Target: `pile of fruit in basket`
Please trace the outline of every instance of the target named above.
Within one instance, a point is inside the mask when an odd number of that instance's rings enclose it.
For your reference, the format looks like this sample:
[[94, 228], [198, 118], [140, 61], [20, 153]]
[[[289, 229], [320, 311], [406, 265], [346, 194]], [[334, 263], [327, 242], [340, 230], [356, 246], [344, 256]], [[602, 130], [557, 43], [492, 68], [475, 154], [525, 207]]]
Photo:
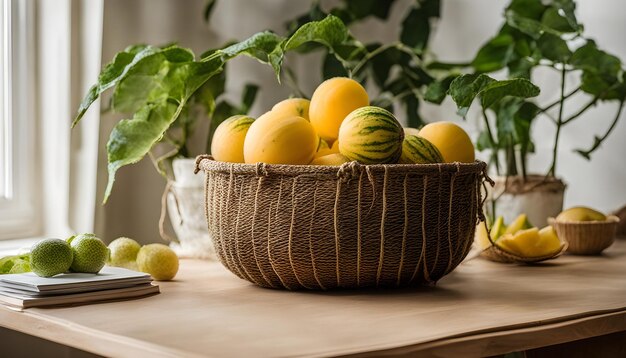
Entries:
[[224, 162], [305, 165], [340, 165], [347, 162], [356, 161], [363, 164], [421, 164], [463, 162], [473, 162], [475, 158], [474, 146], [466, 132], [456, 124], [449, 122], [437, 122], [426, 125], [420, 130], [413, 128], [403, 128], [393, 114], [385, 109], [370, 105], [367, 91], [357, 82], [349, 78], [337, 77], [327, 80], [318, 86], [310, 101], [302, 98], [292, 98], [279, 102], [270, 110], [256, 119], [241, 115], [230, 117], [217, 127], [212, 140], [211, 153], [215, 160]]

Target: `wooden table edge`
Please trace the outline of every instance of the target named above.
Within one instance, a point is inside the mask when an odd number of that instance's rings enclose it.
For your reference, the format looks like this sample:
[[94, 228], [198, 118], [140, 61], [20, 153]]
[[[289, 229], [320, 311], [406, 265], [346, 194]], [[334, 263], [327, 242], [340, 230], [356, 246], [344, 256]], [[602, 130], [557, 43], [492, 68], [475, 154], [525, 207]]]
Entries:
[[588, 315], [573, 319], [553, 321], [533, 326], [507, 329], [475, 332], [467, 335], [448, 337], [431, 341], [390, 348], [374, 349], [358, 353], [343, 353], [336, 352], [320, 356], [361, 357], [379, 357], [384, 356], [405, 357], [413, 357], [417, 354], [422, 357], [477, 356], [491, 356], [526, 350], [600, 336], [617, 332], [626, 331], [626, 309], [621, 309], [604, 313]]
[[[486, 356], [530, 349], [608, 334], [626, 330], [626, 308], [617, 311], [596, 313], [577, 318], [551, 321], [529, 327], [505, 328], [501, 330], [481, 331], [461, 336], [448, 337], [427, 342], [386, 348], [376, 347], [363, 347], [363, 353], [333, 351], [324, 353], [320, 352], [312, 356], [334, 356], [357, 357], [386, 356], [414, 356], [418, 353], [422, 356], [444, 356], [459, 355]], [[71, 347], [100, 355], [118, 357], [134, 357], [148, 354], [152, 357], [194, 357], [207, 356], [96, 330], [67, 321], [61, 321], [57, 318], [52, 319], [42, 314], [16, 310], [3, 306], [0, 310], [0, 326]]]
[[195, 353], [176, 349], [140, 340], [96, 330], [85, 326], [35, 313], [17, 309], [0, 304], [0, 326], [9, 329], [53, 342], [99, 355], [110, 357], [135, 357], [149, 355], [156, 358], [188, 357], [197, 358], [204, 356]]

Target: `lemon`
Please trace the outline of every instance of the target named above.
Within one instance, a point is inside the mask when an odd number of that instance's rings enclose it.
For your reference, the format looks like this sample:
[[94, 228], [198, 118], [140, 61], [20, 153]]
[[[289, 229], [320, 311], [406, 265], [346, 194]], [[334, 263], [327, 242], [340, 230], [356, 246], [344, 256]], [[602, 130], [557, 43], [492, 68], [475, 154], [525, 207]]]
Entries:
[[136, 262], [137, 255], [141, 247], [141, 245], [134, 240], [126, 237], [121, 237], [112, 241], [108, 246], [110, 253], [107, 263], [111, 266], [121, 267], [133, 270], [138, 270]]
[[98, 273], [105, 264], [109, 256], [109, 251], [107, 247], [99, 238], [92, 234], [81, 234], [75, 236], [71, 241], [70, 245], [73, 255], [73, 259], [70, 269], [75, 272], [92, 273]]
[[179, 261], [177, 256], [174, 251], [167, 246], [162, 244], [150, 244], [142, 247], [139, 251], [137, 257], [137, 265], [140, 271], [148, 273], [156, 280], [162, 281], [166, 280], [170, 280], [174, 278], [179, 268]]
[[31, 250], [31, 270], [40, 277], [51, 277], [68, 271], [73, 261], [73, 253], [71, 247], [66, 241], [58, 239], [46, 239], [34, 244]]

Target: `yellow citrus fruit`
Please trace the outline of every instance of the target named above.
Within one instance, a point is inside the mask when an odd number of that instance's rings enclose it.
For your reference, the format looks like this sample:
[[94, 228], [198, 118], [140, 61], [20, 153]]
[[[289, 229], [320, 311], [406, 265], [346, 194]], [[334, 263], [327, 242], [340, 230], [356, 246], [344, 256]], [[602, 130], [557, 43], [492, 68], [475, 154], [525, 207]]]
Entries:
[[137, 265], [140, 271], [148, 273], [156, 280], [162, 281], [166, 280], [170, 280], [174, 278], [178, 271], [179, 265], [179, 261], [175, 252], [167, 246], [162, 244], [150, 244], [142, 247], [137, 254]]
[[404, 128], [405, 137], [409, 135], [415, 135], [415, 136], [419, 135], [419, 130], [415, 128], [409, 127], [404, 127], [403, 130]]
[[350, 160], [346, 157], [341, 154], [337, 153], [333, 153], [335, 154], [330, 154], [319, 157], [317, 157], [309, 164], [314, 165], [321, 165], [338, 166], [345, 163], [349, 162]]
[[309, 111], [309, 115], [311, 122], [320, 136], [324, 139], [329, 140], [334, 140], [338, 138], [339, 130], [341, 124], [345, 117], [355, 109], [369, 105], [369, 98], [364, 88], [357, 82], [351, 79], [342, 77], [336, 77], [325, 81], [317, 87], [312, 96]]
[[459, 126], [451, 122], [432, 122], [425, 126], [419, 131], [419, 135], [426, 139], [438, 148], [443, 157], [444, 161], [449, 163], [454, 162], [470, 163], [475, 161], [475, 153], [473, 144], [467, 133]]
[[553, 228], [549, 226], [540, 230], [536, 227], [520, 230], [513, 234], [506, 234], [496, 241], [496, 245], [506, 251], [521, 257], [529, 258], [546, 256], [557, 253], [560, 250], [561, 244]]
[[313, 158], [319, 145], [319, 138], [310, 122], [303, 118], [295, 116], [291, 117], [286, 117], [274, 116], [272, 112], [268, 112], [256, 120], [250, 127], [244, 143], [244, 157], [246, 163], [256, 163], [260, 162], [272, 164], [309, 164]]
[[249, 128], [255, 120], [253, 118], [243, 115], [235, 115], [225, 120], [216, 128], [211, 145], [211, 153], [214, 159], [218, 161], [244, 163], [243, 147], [245, 138]]
[[505, 229], [507, 230], [503, 233], [506, 234], [513, 234], [521, 230], [531, 228], [532, 226], [528, 220], [527, 215], [525, 214], [521, 214]]
[[606, 221], [606, 216], [600, 212], [590, 208], [586, 207], [579, 206], [570, 208], [560, 213], [556, 218], [557, 221], [562, 222], [569, 222], [592, 221]]
[[282, 101], [274, 105], [274, 106], [271, 110], [275, 116], [288, 117], [297, 116], [309, 120], [309, 111], [310, 101], [306, 99], [300, 98], [291, 98]]
[[126, 237], [121, 237], [112, 241], [108, 246], [110, 253], [107, 264], [111, 266], [121, 267], [133, 270], [137, 270], [136, 258], [141, 246], [141, 245], [134, 240]]

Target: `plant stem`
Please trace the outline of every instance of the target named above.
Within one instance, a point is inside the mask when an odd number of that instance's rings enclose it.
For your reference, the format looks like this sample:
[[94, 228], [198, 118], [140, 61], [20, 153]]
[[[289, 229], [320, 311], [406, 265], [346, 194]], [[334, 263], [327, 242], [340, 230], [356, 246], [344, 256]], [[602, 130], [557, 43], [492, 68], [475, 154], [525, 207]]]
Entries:
[[374, 57], [380, 54], [390, 48], [399, 46], [399, 42], [394, 42], [389, 44], [381, 46], [370, 52], [365, 55], [349, 73], [350, 78], [353, 78], [363, 67], [370, 60]]
[[486, 112], [484, 108], [482, 108], [482, 112], [490, 143], [492, 149], [492, 153], [494, 161], [496, 168], [496, 173], [499, 177], [500, 173], [500, 169], [498, 155], [498, 148], [496, 147], [496, 143], [488, 119]]
[[591, 153], [595, 151], [610, 134], [615, 127], [621, 115], [625, 102], [623, 99], [620, 103], [618, 110], [614, 119], [612, 123], [608, 129], [602, 137], [598, 138], [596, 137], [594, 144], [591, 148], [586, 151], [576, 150], [583, 155], [588, 158]]
[[[556, 106], [560, 103], [561, 103], [561, 99], [558, 100], [543, 108], [538, 111], [537, 114], [540, 114], [545, 112]], [[575, 94], [582, 89], [579, 87], [577, 88], [566, 95], [565, 94], [564, 99], [567, 99]]]
[[594, 105], [596, 104], [599, 99], [599, 97], [594, 97], [588, 104], [583, 107], [575, 114], [564, 120], [562, 124], [564, 125], [577, 118], [581, 115], [588, 109]]
[[556, 126], [557, 126], [556, 131], [555, 140], [553, 150], [553, 154], [552, 163], [549, 171], [546, 176], [546, 177], [550, 176], [554, 177], [556, 174], [556, 167], [558, 151], [558, 144], [560, 133], [561, 127], [563, 123], [563, 115], [565, 96], [566, 72], [564, 65], [561, 71], [561, 97], [558, 116]]

